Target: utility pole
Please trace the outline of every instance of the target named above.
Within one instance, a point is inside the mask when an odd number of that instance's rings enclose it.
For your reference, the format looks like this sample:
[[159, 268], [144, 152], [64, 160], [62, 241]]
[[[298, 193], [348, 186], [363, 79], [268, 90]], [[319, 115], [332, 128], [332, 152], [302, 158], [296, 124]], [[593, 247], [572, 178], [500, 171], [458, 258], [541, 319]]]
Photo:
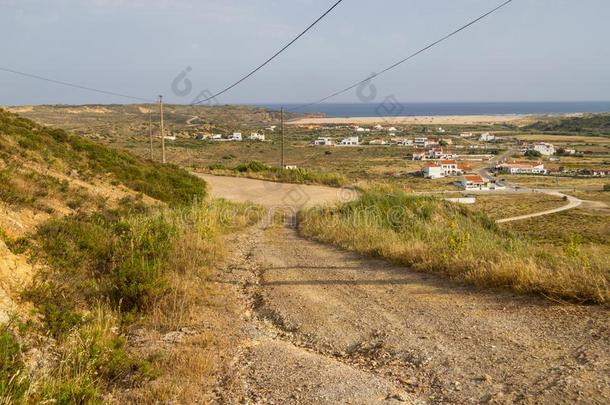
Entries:
[[163, 103], [163, 96], [161, 95], [159, 96], [160, 114], [161, 135], [162, 153], [162, 163], [165, 164], [166, 162], [165, 142], [164, 127]]
[[153, 139], [152, 120], [152, 105], [151, 108], [149, 110], [149, 131], [150, 151], [150, 159], [153, 160], [154, 160], [153, 149]]
[[284, 124], [284, 109], [282, 106], [281, 111], [281, 165], [281, 169], [285, 169], [285, 145]]

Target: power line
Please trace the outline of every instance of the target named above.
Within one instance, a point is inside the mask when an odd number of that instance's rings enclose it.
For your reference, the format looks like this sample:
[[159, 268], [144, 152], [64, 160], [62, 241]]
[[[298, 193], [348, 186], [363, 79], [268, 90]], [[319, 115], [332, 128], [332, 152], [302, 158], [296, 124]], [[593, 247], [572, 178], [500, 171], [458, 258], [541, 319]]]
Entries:
[[309, 31], [318, 23], [323, 19], [344, 0], [339, 0], [323, 14], [317, 19], [312, 23], [302, 32], [272, 56], [259, 66], [243, 77], [234, 83], [227, 87], [221, 91], [205, 99], [194, 102], [191, 104], [195, 105], [203, 103], [213, 99], [227, 92], [246, 80], [260, 70], [269, 63], [282, 53], [304, 35]]
[[22, 76], [56, 84], [60, 85], [102, 94], [114, 96], [124, 98], [150, 103], [152, 100], [139, 97], [93, 88], [63, 81], [53, 79], [24, 72], [6, 68], [0, 66], [0, 71], [2, 71]]
[[504, 7], [514, 0], [508, 0], [486, 13], [471, 21], [454, 31], [437, 40], [403, 59], [389, 66], [378, 73], [375, 73], [368, 77], [344, 89], [331, 94], [314, 102], [309, 103], [292, 108], [290, 111], [294, 111], [321, 103], [329, 99], [337, 96], [355, 88], [397, 67], [424, 52], [445, 41], [461, 32]]

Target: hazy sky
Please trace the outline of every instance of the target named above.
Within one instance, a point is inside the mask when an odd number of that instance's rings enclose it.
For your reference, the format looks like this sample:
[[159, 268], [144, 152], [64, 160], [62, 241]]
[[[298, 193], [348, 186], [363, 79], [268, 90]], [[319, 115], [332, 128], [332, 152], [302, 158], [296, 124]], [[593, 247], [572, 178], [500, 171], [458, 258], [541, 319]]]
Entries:
[[[189, 103], [199, 92], [219, 90], [266, 59], [327, 9], [334, 0], [0, 0], [0, 66], [107, 90], [149, 98], [163, 93], [169, 102]], [[470, 29], [376, 80], [379, 97], [393, 96], [402, 101], [522, 101], [610, 100], [610, 0], [515, 0], [512, 4]], [[501, 0], [345, 0], [324, 21], [265, 69], [220, 99], [222, 103], [247, 102], [305, 102], [321, 98], [391, 64], [499, 4]], [[0, 104], [77, 103], [123, 103], [132, 101], [58, 86], [0, 72]], [[193, 87], [190, 93], [181, 95], [172, 90], [172, 81], [188, 67], [192, 68], [188, 75]], [[331, 101], [359, 101], [354, 90]]]

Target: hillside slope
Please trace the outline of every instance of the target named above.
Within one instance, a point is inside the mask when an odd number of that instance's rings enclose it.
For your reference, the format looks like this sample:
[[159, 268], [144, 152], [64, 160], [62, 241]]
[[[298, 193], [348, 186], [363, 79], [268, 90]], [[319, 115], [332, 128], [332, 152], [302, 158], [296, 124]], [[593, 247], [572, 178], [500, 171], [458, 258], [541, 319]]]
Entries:
[[[145, 385], [152, 381], [172, 399], [176, 396], [165, 379], [172, 377], [166, 370], [180, 370], [178, 353], [185, 348], [177, 344], [168, 346], [148, 345], [158, 356], [150, 359], [127, 339], [134, 329], [158, 338], [160, 333], [210, 319], [214, 312], [206, 308], [205, 293], [210, 290], [205, 281], [222, 252], [220, 238], [226, 232], [248, 223], [244, 213], [247, 207], [206, 199], [206, 182], [175, 166], [163, 165], [136, 157], [130, 153], [101, 145], [58, 129], [49, 128], [0, 109], [0, 403], [106, 403], [124, 394], [127, 402], [130, 389], [142, 387], [142, 392], [149, 392]], [[206, 350], [217, 351], [215, 344], [190, 350], [191, 355], [213, 358]], [[193, 391], [205, 393], [206, 378], [200, 374]], [[192, 339], [202, 339], [196, 332]], [[232, 219], [221, 223], [220, 218]]]

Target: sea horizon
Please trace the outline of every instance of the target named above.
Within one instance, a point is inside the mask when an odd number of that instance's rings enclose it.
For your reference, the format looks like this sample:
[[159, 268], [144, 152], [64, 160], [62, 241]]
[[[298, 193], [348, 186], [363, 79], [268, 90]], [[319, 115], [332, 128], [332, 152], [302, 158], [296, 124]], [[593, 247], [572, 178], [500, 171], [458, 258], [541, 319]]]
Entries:
[[285, 111], [303, 113], [321, 113], [330, 118], [351, 117], [371, 117], [442, 116], [495, 115], [535, 115], [539, 114], [552, 115], [579, 113], [601, 113], [610, 112], [610, 101], [555, 101], [547, 102], [543, 101], [533, 102], [398, 102], [394, 101], [387, 103], [327, 103], [304, 107], [298, 103], [260, 103], [244, 104], [277, 110], [283, 107]]

